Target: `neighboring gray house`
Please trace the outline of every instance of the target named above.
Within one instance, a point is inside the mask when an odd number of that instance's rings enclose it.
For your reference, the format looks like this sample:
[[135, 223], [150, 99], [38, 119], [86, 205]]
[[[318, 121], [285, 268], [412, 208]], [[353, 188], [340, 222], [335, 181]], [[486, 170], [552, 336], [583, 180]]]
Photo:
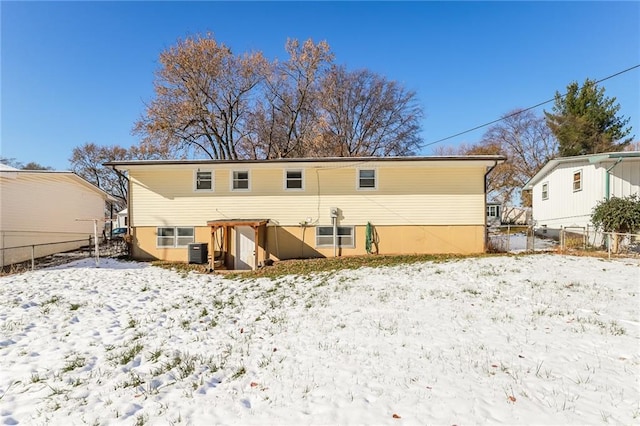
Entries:
[[524, 190], [532, 190], [533, 220], [536, 227], [551, 230], [569, 227], [579, 228], [591, 226], [591, 213], [598, 202], [613, 197], [623, 197], [640, 193], [640, 150], [630, 152], [617, 152], [558, 158], [551, 160], [533, 177], [525, 185]]

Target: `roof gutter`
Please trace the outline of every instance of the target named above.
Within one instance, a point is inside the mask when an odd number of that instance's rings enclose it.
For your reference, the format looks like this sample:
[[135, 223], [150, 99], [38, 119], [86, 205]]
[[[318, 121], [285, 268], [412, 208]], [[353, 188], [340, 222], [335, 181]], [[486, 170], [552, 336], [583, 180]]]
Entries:
[[499, 161], [497, 160], [495, 160], [493, 165], [488, 169], [484, 175], [484, 185], [485, 199], [485, 204], [486, 202], [486, 198], [488, 184], [487, 186], [487, 177], [490, 172], [497, 166]]

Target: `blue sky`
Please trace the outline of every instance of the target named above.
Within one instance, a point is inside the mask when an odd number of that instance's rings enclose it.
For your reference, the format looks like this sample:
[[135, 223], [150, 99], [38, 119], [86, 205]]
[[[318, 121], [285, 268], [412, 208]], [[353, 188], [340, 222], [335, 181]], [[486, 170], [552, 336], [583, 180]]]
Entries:
[[[237, 53], [258, 49], [271, 59], [286, 59], [284, 44], [288, 38], [327, 40], [337, 61], [352, 70], [365, 68], [402, 83], [406, 89], [415, 91], [425, 113], [421, 131], [425, 145], [496, 119], [515, 108], [525, 108], [550, 99], [573, 81], [583, 82], [585, 78], [600, 79], [640, 64], [640, 2], [13, 2], [1, 1], [1, 126], [0, 155], [26, 163], [32, 161], [61, 170], [68, 169], [72, 149], [85, 143], [130, 146], [139, 142], [130, 129], [144, 111], [144, 104], [153, 98], [152, 82], [159, 54], [183, 37], [210, 32]], [[640, 138], [640, 67], [600, 84], [622, 105], [621, 114], [630, 118], [636, 140]], [[433, 147], [478, 142], [487, 127], [422, 149], [421, 155], [431, 155]], [[535, 110], [538, 115], [552, 107], [551, 103]]]

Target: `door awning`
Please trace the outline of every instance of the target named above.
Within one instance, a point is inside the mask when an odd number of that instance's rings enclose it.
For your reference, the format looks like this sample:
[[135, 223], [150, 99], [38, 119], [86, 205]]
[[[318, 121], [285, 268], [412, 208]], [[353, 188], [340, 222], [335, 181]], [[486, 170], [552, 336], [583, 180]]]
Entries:
[[266, 225], [269, 221], [269, 219], [220, 219], [218, 220], [212, 220], [207, 222], [207, 226], [217, 227], [224, 226], [247, 226], [256, 227]]

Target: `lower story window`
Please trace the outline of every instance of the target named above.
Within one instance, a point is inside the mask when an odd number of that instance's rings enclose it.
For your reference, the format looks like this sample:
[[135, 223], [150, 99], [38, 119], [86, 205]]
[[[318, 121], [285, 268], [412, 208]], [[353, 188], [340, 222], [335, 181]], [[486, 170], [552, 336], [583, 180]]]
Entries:
[[[337, 247], [355, 247], [354, 228], [353, 226], [339, 226], [337, 229]], [[333, 226], [318, 226], [316, 229], [316, 247], [333, 247]]]
[[159, 227], [157, 230], [157, 247], [185, 247], [189, 244], [194, 242], [194, 227]]

